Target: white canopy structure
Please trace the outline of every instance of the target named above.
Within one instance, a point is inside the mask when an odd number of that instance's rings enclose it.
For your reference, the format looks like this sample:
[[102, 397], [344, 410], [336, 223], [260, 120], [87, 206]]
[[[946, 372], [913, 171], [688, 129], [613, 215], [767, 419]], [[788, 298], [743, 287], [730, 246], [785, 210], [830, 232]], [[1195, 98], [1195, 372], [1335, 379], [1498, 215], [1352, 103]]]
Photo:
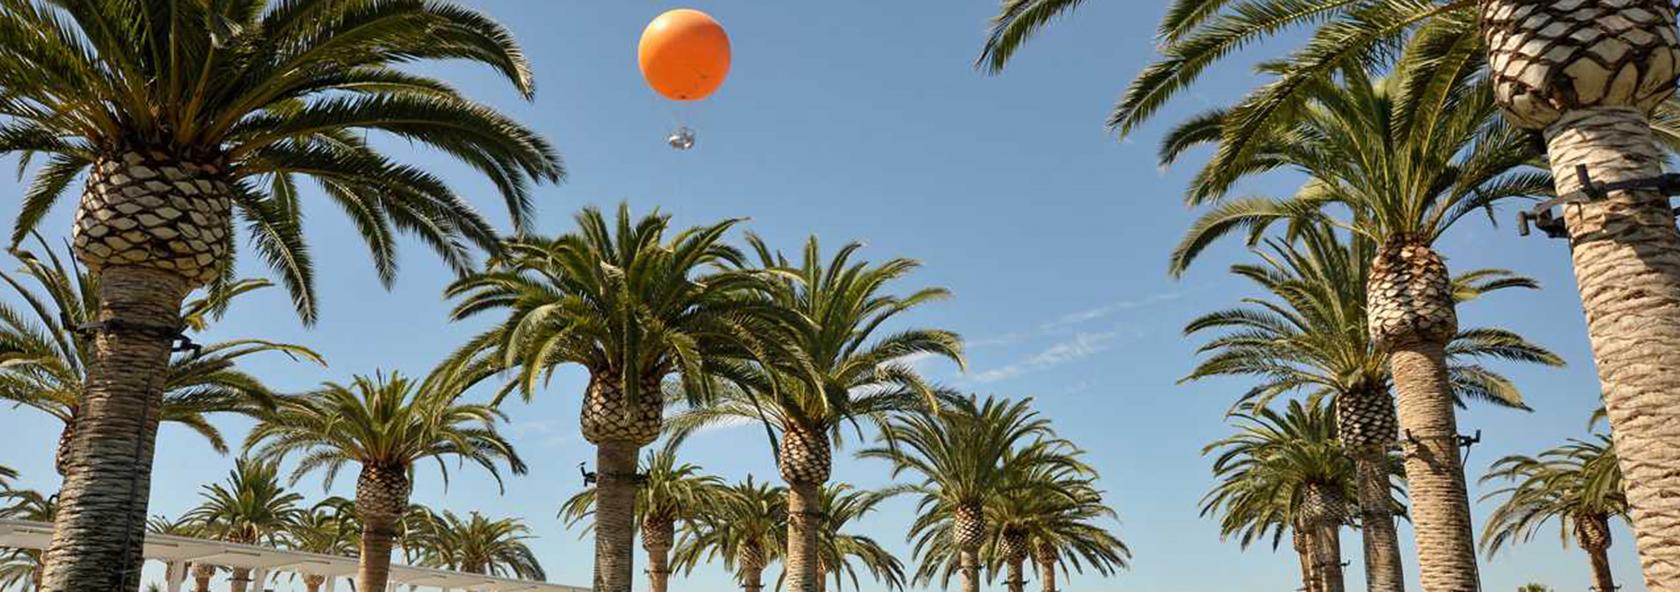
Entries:
[[[338, 579], [353, 578], [357, 570], [357, 559], [159, 534], [148, 534], [144, 540], [144, 557], [180, 566], [189, 561], [223, 567], [252, 569], [253, 582], [266, 582], [269, 574], [284, 572], [327, 577], [325, 592], [350, 589], [350, 585], [334, 588]], [[501, 578], [443, 570], [397, 565], [392, 565], [390, 572], [391, 589], [401, 586], [416, 586], [447, 591], [488, 592], [591, 592], [587, 588]], [[52, 524], [0, 518], [0, 547], [45, 549], [51, 541]], [[180, 592], [186, 577], [186, 569], [170, 569], [167, 592]]]

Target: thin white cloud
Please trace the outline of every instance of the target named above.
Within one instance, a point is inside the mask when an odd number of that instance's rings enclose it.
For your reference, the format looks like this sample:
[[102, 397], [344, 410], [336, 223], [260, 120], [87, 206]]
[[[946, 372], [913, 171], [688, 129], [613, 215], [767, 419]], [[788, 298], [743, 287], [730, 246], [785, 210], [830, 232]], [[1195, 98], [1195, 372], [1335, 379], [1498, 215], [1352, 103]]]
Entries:
[[1047, 331], [1087, 323], [1105, 318], [1123, 312], [1137, 309], [1164, 302], [1175, 300], [1181, 296], [1178, 292], [1156, 293], [1140, 299], [1118, 301], [1098, 307], [1068, 314], [1043, 325], [1041, 329]]
[[1112, 342], [1124, 334], [1121, 329], [1095, 333], [1077, 333], [1071, 339], [1059, 342], [1043, 350], [1009, 364], [975, 374], [971, 380], [976, 383], [990, 383], [1046, 370], [1095, 355], [1109, 348]]

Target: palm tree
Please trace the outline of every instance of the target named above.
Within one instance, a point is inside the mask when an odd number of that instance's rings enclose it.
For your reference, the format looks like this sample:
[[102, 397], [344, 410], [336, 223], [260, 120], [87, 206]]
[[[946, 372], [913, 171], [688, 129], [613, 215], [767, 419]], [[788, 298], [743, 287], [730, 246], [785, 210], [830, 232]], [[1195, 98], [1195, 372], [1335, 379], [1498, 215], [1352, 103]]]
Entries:
[[[876, 509], [879, 504], [896, 493], [893, 489], [872, 491], [857, 489], [846, 483], [826, 484], [820, 491], [818, 511], [822, 517], [818, 534], [817, 587], [819, 592], [827, 591], [827, 578], [832, 577], [837, 591], [844, 590], [846, 580], [850, 581], [853, 589], [860, 590], [857, 564], [868, 572], [871, 578], [888, 590], [903, 590], [905, 582], [904, 570], [900, 561], [871, 537], [843, 532], [847, 525], [862, 518]], [[784, 574], [784, 579], [792, 574]]]
[[436, 566], [461, 572], [540, 581], [546, 579], [545, 572], [525, 541], [533, 538], [528, 527], [518, 518], [489, 519], [474, 511], [464, 518], [446, 510], [441, 516], [435, 531], [440, 556]]
[[851, 261], [861, 244], [846, 244], [825, 263], [816, 237], [808, 238], [798, 263], [772, 250], [761, 240], [749, 234], [748, 241], [763, 268], [783, 271], [771, 281], [767, 299], [776, 306], [798, 314], [800, 320], [791, 343], [801, 355], [771, 365], [741, 368], [743, 388], [720, 390], [717, 399], [672, 418], [670, 430], [679, 435], [716, 424], [740, 421], [765, 422], [775, 444], [778, 466], [789, 491], [789, 547], [786, 562], [790, 590], [816, 592], [822, 579], [818, 557], [821, 490], [832, 474], [832, 448], [841, 444], [845, 427], [859, 428], [858, 422], [880, 425], [891, 413], [924, 409], [937, 405], [935, 390], [906, 359], [914, 357], [939, 357], [963, 365], [960, 337], [949, 331], [915, 328], [877, 335], [883, 325], [921, 304], [949, 296], [943, 288], [925, 288], [901, 297], [887, 292], [892, 283], [905, 277], [920, 265], [911, 259], [895, 258], [880, 264]]
[[[1223, 376], [1249, 376], [1258, 380], [1241, 401], [1264, 408], [1275, 395], [1300, 391], [1315, 399], [1329, 398], [1336, 409], [1338, 436], [1358, 470], [1358, 497], [1368, 585], [1371, 590], [1399, 590], [1403, 585], [1398, 538], [1394, 528], [1395, 503], [1390, 492], [1389, 458], [1398, 437], [1386, 357], [1374, 348], [1366, 328], [1366, 278], [1375, 244], [1357, 234], [1344, 241], [1324, 224], [1309, 224], [1295, 231], [1294, 241], [1269, 240], [1259, 253], [1260, 263], [1233, 265], [1231, 272], [1253, 282], [1266, 292], [1268, 300], [1246, 299], [1242, 307], [1212, 312], [1188, 323], [1186, 335], [1216, 332], [1200, 350], [1209, 354], [1184, 380]], [[1526, 408], [1514, 383], [1476, 361], [1485, 358], [1558, 364], [1558, 356], [1498, 327], [1460, 330], [1447, 347], [1449, 378], [1461, 406], [1465, 400], [1487, 401], [1500, 406]], [[1465, 301], [1499, 289], [1536, 286], [1529, 280], [1501, 270], [1476, 270], [1452, 279], [1454, 300]]]
[[[297, 505], [304, 497], [286, 489], [280, 482], [278, 462], [239, 458], [225, 482], [206, 485], [201, 493], [202, 503], [186, 515], [187, 519], [196, 523], [201, 534], [220, 540], [242, 544], [278, 547], [302, 510]], [[252, 582], [250, 568], [233, 568], [230, 582], [233, 592], [244, 592]], [[259, 589], [265, 584], [256, 582]]]
[[[286, 534], [285, 541], [288, 548], [299, 551], [336, 556], [357, 556], [357, 539], [360, 528], [354, 517], [353, 504], [343, 504], [333, 503], [337, 497], [317, 504], [309, 509], [298, 513]], [[308, 592], [319, 592], [327, 580], [325, 576], [315, 574], [303, 573], [302, 580]]]
[[1269, 537], [1275, 549], [1286, 529], [1290, 531], [1302, 556], [1305, 588], [1312, 592], [1339, 592], [1344, 589], [1339, 539], [1341, 527], [1349, 522], [1349, 499], [1357, 495], [1355, 466], [1338, 441], [1334, 411], [1325, 405], [1290, 400], [1284, 412], [1250, 405], [1232, 414], [1238, 433], [1204, 447], [1204, 454], [1215, 454], [1213, 471], [1217, 483], [1202, 499], [1202, 516], [1218, 516], [1222, 538], [1236, 536], [1243, 547]]
[[664, 379], [674, 376], [694, 403], [710, 398], [713, 373], [731, 368], [730, 358], [762, 359], [783, 340], [773, 339], [790, 320], [772, 321], [787, 314], [750, 294], [764, 289], [762, 272], [721, 268], [741, 264], [741, 253], [721, 241], [737, 220], [684, 230], [668, 236], [669, 216], [656, 213], [634, 220], [627, 205], [620, 205], [614, 225], [596, 208], [586, 208], [576, 216], [578, 231], [553, 238], [529, 237], [513, 239], [489, 269], [453, 284], [447, 294], [459, 299], [453, 318], [462, 319], [490, 311], [505, 310], [508, 317], [461, 349], [453, 364], [468, 371], [518, 366], [522, 369], [503, 391], [517, 388], [528, 398], [560, 364], [579, 364], [590, 374], [580, 418], [582, 435], [597, 448], [596, 556], [594, 589], [603, 592], [628, 592], [632, 584], [633, 544], [636, 512], [635, 473], [639, 450], [657, 439], [662, 425]]
[[784, 488], [756, 482], [750, 475], [745, 481], [728, 486], [718, 493], [696, 518], [685, 522], [683, 533], [672, 552], [672, 565], [690, 574], [698, 564], [720, 559], [725, 569], [733, 571], [744, 592], [761, 592], [764, 586], [762, 576], [769, 563], [780, 559], [786, 546], [787, 498]]
[[1116, 513], [1104, 503], [1102, 493], [1094, 487], [1095, 474], [1069, 470], [1064, 467], [1048, 466], [1025, 472], [1019, 477], [1032, 481], [1054, 481], [1065, 495], [1043, 495], [1032, 487], [1018, 487], [988, 509], [988, 520], [993, 526], [987, 546], [994, 551], [988, 561], [988, 569], [995, 574], [1001, 562], [1007, 573], [1007, 584], [1011, 592], [1023, 592], [1025, 584], [1025, 563], [1030, 559], [1036, 567], [1044, 592], [1056, 591], [1057, 568], [1082, 572], [1086, 564], [1106, 578], [1127, 566], [1131, 551], [1118, 537], [1097, 522], [1118, 520]]
[[[640, 468], [646, 482], [637, 489], [637, 509], [643, 547], [648, 556], [650, 588], [653, 592], [666, 592], [671, 571], [670, 553], [675, 541], [676, 526], [694, 520], [712, 504], [724, 485], [720, 478], [706, 474], [699, 465], [678, 461], [677, 451], [683, 440], [672, 436], [664, 445], [646, 455]], [[596, 493], [594, 488], [588, 488], [565, 501], [559, 513], [571, 527], [589, 518], [588, 528], [592, 528]]]
[[[24, 268], [16, 275], [0, 270], [0, 280], [7, 284], [24, 304], [23, 312], [0, 303], [0, 395], [0, 399], [41, 411], [63, 423], [55, 458], [59, 475], [67, 475], [70, 462], [68, 455], [88, 388], [94, 348], [90, 337], [76, 329], [94, 321], [99, 309], [99, 278], [62, 259], [43, 243], [44, 258], [26, 251], [14, 251]], [[260, 380], [236, 368], [240, 358], [270, 352], [325, 365], [319, 355], [303, 346], [252, 339], [208, 343], [189, 355], [172, 356], [165, 371], [160, 421], [184, 426], [203, 436], [215, 451], [225, 454], [228, 448], [218, 429], [207, 420], [211, 413], [237, 413], [249, 415], [272, 403], [274, 395]], [[240, 296], [272, 286], [267, 280], [244, 279], [230, 282], [224, 289], [187, 302], [181, 312], [184, 324], [202, 332]], [[29, 289], [26, 279], [38, 284], [40, 291]]]
[[[1234, 111], [1240, 124], [1225, 129], [1221, 157], [1240, 158], [1254, 150], [1245, 139], [1292, 117], [1313, 84], [1343, 70], [1385, 63], [1409, 40], [1425, 60], [1491, 80], [1496, 101], [1512, 124], [1543, 133], [1558, 195], [1586, 199], [1579, 167], [1603, 182], [1655, 178], [1665, 164], [1653, 126], [1674, 124], [1669, 113], [1653, 121], [1651, 114], [1672, 97], [1680, 56], [1673, 5], [1657, 0], [1576, 4], [1514, 0], [1397, 2], [1354, 0], [1175, 0], [1159, 28], [1162, 57], [1137, 75], [1109, 121], [1122, 135], [1136, 129], [1213, 64], [1241, 48], [1301, 27], [1315, 29], [1306, 43], [1274, 67], [1275, 79], [1250, 93]], [[1660, 469], [1680, 461], [1680, 368], [1660, 362], [1679, 355], [1680, 318], [1668, 303], [1680, 302], [1680, 258], [1649, 256], [1680, 251], [1680, 239], [1667, 198], [1649, 186], [1566, 206], [1558, 230], [1567, 235], [1605, 401], [1628, 473], [1633, 522], [1648, 584], [1659, 589], [1680, 586], [1680, 547], [1667, 543], [1680, 537], [1680, 508], [1659, 500], [1680, 486], [1680, 474]], [[1004, 3], [981, 59], [994, 70], [1000, 69], [1028, 37], [1081, 0], [1012, 0]], [[1618, 344], [1663, 344], [1632, 349]]]
[[1504, 481], [1510, 485], [1483, 496], [1484, 500], [1504, 497], [1503, 501], [1487, 519], [1482, 544], [1490, 556], [1507, 544], [1530, 541], [1547, 521], [1557, 520], [1562, 541], [1567, 544], [1572, 534], [1576, 542], [1590, 557], [1595, 590], [1612, 591], [1617, 590], [1606, 553], [1611, 544], [1610, 520], [1614, 517], [1627, 518], [1628, 502], [1614, 445], [1608, 436], [1598, 435], [1590, 441], [1577, 441], [1545, 451], [1534, 457], [1519, 455], [1508, 456], [1495, 462], [1481, 482]]
[[894, 479], [907, 471], [919, 474], [923, 481], [905, 490], [921, 495], [919, 514], [907, 536], [915, 541], [915, 553], [921, 561], [914, 580], [925, 584], [939, 574], [944, 586], [953, 572], [960, 572], [964, 592], [977, 592], [979, 584], [980, 553], [988, 531], [986, 508], [1023, 487], [1031, 487], [1035, 495], [1066, 495], [1049, 482], [1034, 482], [1011, 477], [1038, 467], [1064, 466], [1076, 471], [1086, 468], [1065, 451], [1072, 447], [1054, 437], [1049, 421], [1030, 409], [1031, 399], [1012, 401], [988, 398], [982, 403], [974, 396], [952, 398], [937, 412], [899, 414], [888, 419], [876, 441], [880, 444], [860, 452], [859, 457], [883, 459], [892, 463]]
[[100, 277], [99, 343], [89, 367], [90, 387], [73, 448], [92, 452], [71, 471], [62, 490], [65, 506], [51, 548], [46, 590], [139, 590], [143, 532], [159, 397], [183, 301], [194, 287], [222, 282], [232, 268], [233, 224], [238, 217], [258, 254], [284, 280], [306, 322], [314, 321], [316, 306], [310, 260], [303, 239], [299, 178], [314, 179], [325, 198], [344, 208], [371, 249], [379, 276], [390, 284], [397, 230], [413, 234], [459, 271], [469, 267], [470, 245], [494, 249], [497, 235], [488, 222], [438, 177], [385, 155], [359, 133], [372, 130], [433, 147], [474, 168], [495, 183], [518, 230], [529, 224], [529, 180], [557, 180], [563, 173], [553, 149], [534, 132], [433, 78], [408, 72], [405, 64], [457, 58], [490, 66], [528, 97], [532, 90], [530, 70], [508, 31], [477, 12], [446, 2], [139, 2], [98, 0], [63, 4], [11, 2], [0, 8], [0, 63], [10, 96], [0, 114], [0, 152], [39, 159], [11, 236], [14, 246], [86, 175], [73, 229], [76, 256]]
[[[0, 590], [14, 587], [41, 590], [44, 564], [42, 551], [34, 549], [0, 549]], [[24, 520], [38, 522], [52, 522], [59, 510], [59, 499], [57, 495], [47, 495], [31, 490], [9, 489], [0, 492], [0, 518]]]
[[346, 463], [360, 464], [354, 507], [362, 530], [357, 590], [383, 590], [388, 580], [391, 553], [412, 489], [411, 475], [416, 462], [434, 458], [447, 483], [448, 473], [444, 458], [451, 457], [480, 466], [501, 484], [497, 461], [506, 461], [515, 474], [525, 474], [526, 466], [506, 440], [495, 430], [495, 423], [506, 418], [492, 406], [458, 402], [458, 396], [467, 385], [445, 372], [420, 383], [394, 373], [356, 377], [347, 385], [328, 383], [316, 391], [287, 399], [253, 428], [245, 443], [258, 459], [275, 460], [294, 454], [302, 455], [292, 476], [294, 482], [309, 472], [325, 471], [324, 487], [329, 487]]

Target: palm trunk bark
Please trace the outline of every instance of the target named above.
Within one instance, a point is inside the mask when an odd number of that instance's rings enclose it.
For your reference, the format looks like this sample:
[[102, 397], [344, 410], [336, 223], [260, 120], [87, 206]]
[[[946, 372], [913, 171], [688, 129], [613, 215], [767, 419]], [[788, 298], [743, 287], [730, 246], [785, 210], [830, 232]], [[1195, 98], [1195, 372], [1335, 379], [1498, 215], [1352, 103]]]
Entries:
[[325, 583], [325, 577], [318, 575], [305, 575], [303, 578], [306, 589], [306, 592], [319, 592]]
[[[1680, 356], [1680, 237], [1666, 198], [1648, 191], [1618, 193], [1607, 201], [1565, 208], [1575, 272], [1587, 319], [1588, 331], [1631, 509], [1631, 519], [1648, 589], [1665, 592], [1680, 590], [1680, 526], [1680, 504], [1672, 504], [1673, 492], [1680, 491], [1680, 366], [1672, 362]], [[1642, 113], [1634, 109], [1602, 108], [1573, 112], [1546, 131], [1559, 195], [1577, 194], [1581, 186], [1572, 169], [1585, 164], [1598, 183], [1660, 175], [1662, 160]]]
[[1404, 580], [1399, 543], [1393, 510], [1394, 504], [1391, 494], [1391, 483], [1386, 452], [1382, 448], [1357, 451], [1354, 456], [1361, 520], [1361, 534], [1368, 592], [1404, 592]]
[[1479, 576], [1473, 544], [1472, 525], [1467, 490], [1458, 446], [1454, 402], [1446, 371], [1444, 344], [1415, 342], [1392, 349], [1390, 360], [1397, 389], [1402, 393], [1398, 407], [1400, 423], [1408, 434], [1404, 444], [1406, 477], [1411, 501], [1411, 515], [1420, 561], [1420, 578], [1424, 591], [1471, 592], [1479, 591]]
[[820, 511], [820, 484], [805, 482], [789, 483], [788, 496], [788, 551], [785, 564], [790, 590], [794, 592], [818, 592], [817, 587], [821, 577], [818, 573], [818, 537], [822, 519]]
[[[1562, 211], [1593, 352], [1627, 490], [1631, 520], [1648, 589], [1658, 592], [1680, 592], [1680, 504], [1671, 501], [1680, 487], [1680, 366], [1673, 361], [1680, 358], [1680, 238], [1667, 197], [1651, 189], [1636, 189], [1564, 206]], [[1665, 0], [1635, 0], [1565, 4], [1512, 0], [1482, 0], [1480, 18], [1496, 96], [1511, 122], [1544, 132], [1558, 196], [1585, 198], [1577, 168], [1582, 166], [1599, 183], [1649, 179], [1661, 174], [1665, 158], [1651, 131], [1648, 114], [1673, 95], [1680, 56], [1673, 5]]]
[[1298, 525], [1291, 529], [1292, 546], [1297, 553], [1300, 565], [1303, 592], [1320, 592], [1318, 579], [1315, 575], [1314, 565], [1315, 559], [1312, 550], [1312, 534]]
[[1018, 559], [1007, 562], [1007, 579], [1006, 584], [1009, 592], [1024, 592], [1025, 588], [1025, 584], [1023, 568], [1024, 560]]
[[210, 582], [214, 575], [216, 569], [212, 566], [206, 565], [192, 565], [192, 572], [195, 585], [194, 592], [210, 592]]
[[1052, 547], [1039, 543], [1035, 549], [1034, 560], [1038, 570], [1041, 585], [1040, 592], [1057, 592], [1057, 577], [1055, 569], [1057, 564], [1057, 557]]
[[669, 557], [674, 535], [674, 523], [669, 520], [648, 520], [643, 523], [643, 546], [648, 558], [648, 572], [651, 592], [667, 592], [670, 572]]
[[826, 578], [828, 571], [826, 565], [819, 560], [817, 570], [817, 576], [815, 582], [815, 587], [817, 592], [826, 592]]
[[636, 463], [639, 445], [622, 441], [604, 441], [597, 445], [597, 488], [595, 564], [595, 591], [600, 592], [630, 592], [632, 587], [635, 529], [636, 485], [635, 481]]
[[1615, 592], [1616, 587], [1609, 563], [1607, 553], [1612, 541], [1608, 515], [1585, 513], [1575, 515], [1573, 519], [1577, 544], [1589, 555], [1594, 581], [1593, 589], [1602, 592]]
[[244, 568], [234, 568], [229, 580], [229, 586], [230, 592], [247, 592], [252, 581], [251, 579], [252, 573], [250, 569]]
[[748, 566], [742, 566], [739, 577], [742, 587], [745, 592], [761, 592], [763, 589], [762, 577], [764, 568], [761, 566], [752, 565]]
[[1617, 589], [1608, 559], [1607, 548], [1603, 547], [1585, 549], [1589, 556], [1594, 583], [1594, 589], [1600, 592], [1615, 592]]
[[133, 591], [140, 589], [142, 548], [163, 385], [161, 379], [171, 355], [171, 337], [162, 331], [137, 330], [133, 327], [180, 327], [179, 310], [190, 288], [183, 276], [149, 267], [107, 267], [101, 275], [99, 320], [119, 320], [129, 326], [99, 331], [94, 340], [93, 358], [87, 370], [87, 386], [67, 460], [52, 539], [44, 559], [46, 570], [42, 589], [52, 592]]
[[391, 557], [400, 528], [399, 522], [408, 505], [411, 488], [406, 467], [395, 466], [387, 467], [364, 465], [357, 482], [355, 505], [357, 515], [362, 521], [358, 575], [356, 585], [356, 590], [375, 591], [386, 591], [389, 580]]
[[964, 549], [959, 552], [960, 560], [961, 584], [963, 592], [979, 592], [979, 563], [977, 550], [971, 549]]
[[1317, 592], [1344, 592], [1345, 585], [1340, 548], [1340, 525], [1328, 524], [1317, 528], [1313, 537], [1314, 573], [1318, 582]]

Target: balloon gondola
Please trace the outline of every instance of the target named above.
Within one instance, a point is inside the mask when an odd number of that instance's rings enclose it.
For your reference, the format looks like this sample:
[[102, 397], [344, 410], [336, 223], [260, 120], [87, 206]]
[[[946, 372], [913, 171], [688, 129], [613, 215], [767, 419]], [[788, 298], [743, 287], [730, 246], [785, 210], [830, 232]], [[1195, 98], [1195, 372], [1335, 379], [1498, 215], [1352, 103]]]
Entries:
[[[652, 89], [664, 98], [681, 103], [691, 103], [703, 100], [720, 88], [728, 73], [732, 57], [728, 34], [715, 19], [701, 11], [683, 8], [671, 10], [659, 15], [644, 29], [638, 45], [638, 63], [644, 78]], [[695, 145], [695, 131], [686, 125], [680, 125], [667, 136], [667, 142], [674, 150], [689, 150]]]

